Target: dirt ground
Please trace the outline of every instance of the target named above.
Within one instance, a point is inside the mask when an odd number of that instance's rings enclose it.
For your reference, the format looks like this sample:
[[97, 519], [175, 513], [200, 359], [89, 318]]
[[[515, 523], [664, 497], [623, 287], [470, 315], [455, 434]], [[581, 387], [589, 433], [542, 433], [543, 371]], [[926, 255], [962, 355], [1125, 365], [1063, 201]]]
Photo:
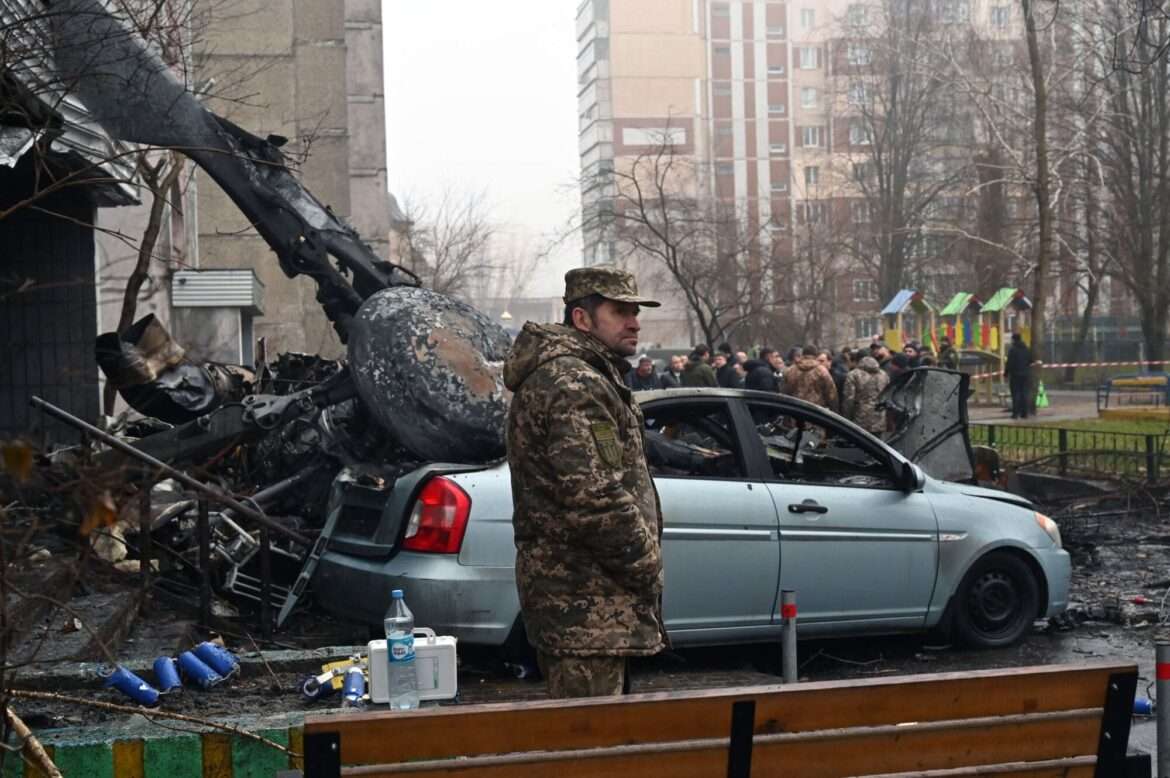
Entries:
[[[1164, 605], [1170, 604], [1170, 527], [1164, 510], [1151, 501], [1135, 501], [1135, 511], [1102, 518], [1084, 517], [1068, 521], [1064, 534], [1073, 559], [1071, 602], [1067, 616], [1051, 623], [1039, 620], [1027, 638], [1015, 646], [996, 650], [973, 650], [942, 644], [938, 637], [922, 636], [804, 641], [799, 645], [800, 680], [829, 680], [1101, 660], [1136, 662], [1140, 669], [1139, 696], [1152, 696], [1154, 650]], [[632, 671], [634, 692], [726, 687], [777, 682], [779, 646], [775, 645], [681, 650], [634, 663]], [[308, 672], [269, 672], [260, 665], [225, 685], [206, 692], [187, 690], [165, 698], [162, 709], [210, 719], [272, 711], [322, 710], [339, 704], [336, 696], [314, 703], [304, 701], [297, 690]], [[496, 654], [461, 647], [458, 702], [466, 704], [543, 698], [543, 684], [531, 675], [520, 679], [516, 665], [505, 665]], [[20, 702], [20, 712], [35, 730], [82, 726], [100, 727], [126, 719], [126, 714], [84, 709], [68, 702]], [[157, 656], [181, 640], [189, 625], [161, 614], [138, 625], [124, 649], [140, 656]], [[1153, 722], [1136, 720], [1131, 743], [1152, 753], [1155, 736]], [[112, 690], [57, 688], [60, 693], [120, 703], [126, 700]], [[321, 626], [321, 640], [331, 634], [338, 643], [362, 643], [360, 630]]]

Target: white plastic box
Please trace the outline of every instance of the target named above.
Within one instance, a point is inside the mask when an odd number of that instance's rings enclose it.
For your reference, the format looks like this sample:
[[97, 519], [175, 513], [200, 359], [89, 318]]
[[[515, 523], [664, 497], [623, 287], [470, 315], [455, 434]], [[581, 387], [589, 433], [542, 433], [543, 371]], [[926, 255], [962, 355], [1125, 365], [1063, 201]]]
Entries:
[[[457, 693], [457, 663], [456, 638], [452, 636], [437, 636], [430, 628], [416, 628], [414, 632], [415, 666], [418, 682], [419, 701], [454, 699]], [[388, 663], [385, 638], [368, 642], [369, 695], [374, 704], [389, 704], [388, 673]]]

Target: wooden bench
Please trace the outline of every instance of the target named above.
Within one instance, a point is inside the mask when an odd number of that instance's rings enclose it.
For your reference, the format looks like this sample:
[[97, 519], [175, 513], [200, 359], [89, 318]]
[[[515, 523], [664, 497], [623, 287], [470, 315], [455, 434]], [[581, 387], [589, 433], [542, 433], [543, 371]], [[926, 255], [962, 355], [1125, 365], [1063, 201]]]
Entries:
[[492, 778], [510, 777], [661, 776], [676, 778], [723, 776], [940, 776], [989, 774], [1019, 776], [1150, 776], [1150, 756], [1126, 754], [1138, 670], [1133, 664], [1096, 664], [1050, 666], [700, 691], [645, 694], [614, 698], [440, 707], [408, 712], [372, 711], [307, 717], [304, 732], [306, 778], [332, 778], [339, 775]]
[[1116, 407], [1128, 404], [1140, 404], [1158, 407], [1164, 404], [1170, 404], [1170, 379], [1164, 374], [1147, 374], [1143, 375], [1120, 376], [1109, 379], [1097, 387], [1097, 411], [1110, 408], [1112, 400], [1116, 399]]

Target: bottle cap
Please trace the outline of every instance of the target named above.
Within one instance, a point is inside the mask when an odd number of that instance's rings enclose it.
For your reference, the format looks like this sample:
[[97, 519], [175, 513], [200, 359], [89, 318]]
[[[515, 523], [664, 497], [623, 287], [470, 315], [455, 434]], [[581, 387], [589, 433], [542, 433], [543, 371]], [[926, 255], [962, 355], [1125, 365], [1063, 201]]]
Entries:
[[392, 598], [396, 599], [400, 599], [404, 598], [403, 590], [399, 589], [393, 589], [392, 592]]

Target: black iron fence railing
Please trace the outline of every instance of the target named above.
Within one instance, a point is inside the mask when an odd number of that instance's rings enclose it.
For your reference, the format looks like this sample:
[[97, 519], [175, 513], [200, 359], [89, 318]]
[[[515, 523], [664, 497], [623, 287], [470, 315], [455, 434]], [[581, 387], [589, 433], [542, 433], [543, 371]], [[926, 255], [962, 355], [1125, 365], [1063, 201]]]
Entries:
[[1064, 474], [1096, 474], [1158, 480], [1167, 454], [1169, 432], [1160, 434], [1147, 434], [1018, 425], [972, 424], [970, 430], [971, 444], [989, 446], [998, 450], [1003, 461], [1012, 464], [1032, 464]]

